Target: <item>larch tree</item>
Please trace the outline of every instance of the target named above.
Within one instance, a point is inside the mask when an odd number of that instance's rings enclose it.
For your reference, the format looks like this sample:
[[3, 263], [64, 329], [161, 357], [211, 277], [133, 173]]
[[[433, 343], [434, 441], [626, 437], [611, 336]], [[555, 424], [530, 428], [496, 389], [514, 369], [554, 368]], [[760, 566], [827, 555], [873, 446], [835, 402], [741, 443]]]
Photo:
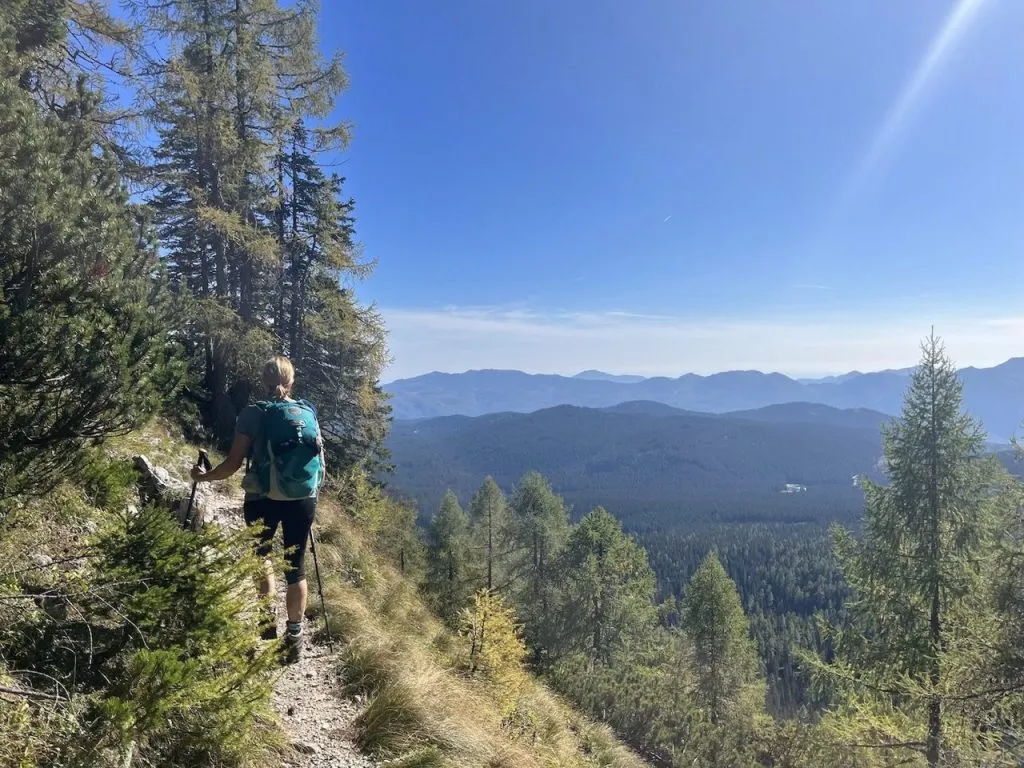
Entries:
[[189, 392], [200, 404], [207, 424], [222, 441], [231, 437], [236, 413], [249, 400], [260, 360], [273, 351], [290, 355], [297, 366], [297, 392], [318, 404], [333, 469], [343, 471], [375, 457], [380, 460], [388, 413], [378, 381], [386, 356], [383, 325], [376, 311], [357, 302], [351, 283], [371, 270], [354, 240], [353, 200], [342, 195], [342, 178], [322, 172], [320, 156], [343, 148], [348, 134], [344, 123], [320, 128], [347, 82], [339, 57], [321, 57], [316, 39], [317, 3], [306, 0], [287, 6], [276, 0], [134, 0], [150, 28], [166, 40], [168, 58], [154, 64], [145, 100], [159, 137], [152, 174], [156, 189], [151, 202], [164, 246], [162, 252], [177, 291], [184, 297], [183, 338], [189, 348], [193, 377]]
[[612, 663], [614, 653], [628, 636], [638, 636], [654, 627], [656, 618], [654, 603], [655, 579], [647, 560], [646, 552], [629, 536], [624, 533], [618, 520], [601, 507], [597, 507], [583, 518], [570, 534], [560, 562], [562, 599], [560, 603], [562, 616], [560, 638], [562, 645], [571, 651], [585, 651], [592, 660], [608, 665]]
[[506, 498], [492, 477], [488, 476], [471, 501], [469, 513], [475, 547], [482, 552], [485, 570], [485, 588], [489, 590], [494, 589], [503, 576], [503, 550], [502, 533], [508, 526], [508, 511]]
[[537, 661], [549, 654], [557, 644], [558, 559], [567, 539], [569, 528], [568, 516], [563, 499], [554, 493], [549, 482], [540, 473], [530, 472], [522, 478], [511, 500], [508, 526], [503, 538], [508, 542], [511, 588], [517, 614], [526, 626], [528, 643]]
[[698, 764], [724, 768], [738, 766], [755, 765], [756, 739], [764, 712], [765, 688], [759, 674], [759, 661], [756, 647], [749, 633], [749, 623], [743, 610], [735, 583], [729, 578], [716, 554], [711, 551], [700, 565], [687, 585], [682, 604], [682, 642], [676, 644], [674, 651], [678, 663], [688, 667], [692, 676], [692, 709], [687, 716], [691, 738], [683, 749], [688, 765], [696, 758]]
[[439, 615], [454, 626], [457, 622], [461, 611], [469, 602], [473, 594], [473, 581], [474, 565], [470, 534], [469, 520], [453, 492], [448, 491], [430, 524], [427, 535], [427, 570], [426, 585]]
[[698, 705], [706, 711], [708, 720], [713, 724], [721, 722], [750, 692], [750, 687], [757, 684], [758, 661], [756, 649], [749, 635], [749, 625], [735, 585], [723, 568], [716, 554], [708, 554], [687, 585], [682, 605], [682, 629], [692, 644], [695, 679], [695, 691]]
[[836, 686], [840, 704], [828, 719], [839, 741], [861, 745], [867, 761], [888, 755], [916, 765], [1003, 765], [999, 757], [1005, 746], [995, 713], [1020, 694], [1019, 684], [1005, 689], [978, 672], [986, 667], [996, 638], [990, 579], [997, 574], [997, 533], [1005, 529], [1010, 498], [1005, 473], [985, 451], [985, 436], [980, 424], [962, 411], [962, 386], [955, 367], [934, 335], [923, 344], [923, 354], [905, 397], [902, 414], [883, 431], [888, 485], [865, 484], [864, 532], [861, 541], [844, 531], [836, 531], [836, 546], [842, 570], [852, 590], [850, 629], [836, 635], [837, 653], [832, 664], [818, 664], [819, 675]]

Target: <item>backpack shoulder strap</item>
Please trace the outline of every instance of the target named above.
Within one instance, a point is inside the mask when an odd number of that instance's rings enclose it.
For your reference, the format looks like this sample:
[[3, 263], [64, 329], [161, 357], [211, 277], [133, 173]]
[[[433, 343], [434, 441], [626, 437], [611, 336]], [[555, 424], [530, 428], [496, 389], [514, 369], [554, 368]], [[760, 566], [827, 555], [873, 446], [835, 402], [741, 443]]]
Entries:
[[260, 413], [260, 424], [258, 430], [251, 440], [246, 457], [246, 462], [245, 471], [248, 472], [251, 467], [251, 463], [254, 455], [256, 443], [262, 436], [263, 426], [262, 421], [266, 413], [268, 401], [257, 401], [252, 404]]

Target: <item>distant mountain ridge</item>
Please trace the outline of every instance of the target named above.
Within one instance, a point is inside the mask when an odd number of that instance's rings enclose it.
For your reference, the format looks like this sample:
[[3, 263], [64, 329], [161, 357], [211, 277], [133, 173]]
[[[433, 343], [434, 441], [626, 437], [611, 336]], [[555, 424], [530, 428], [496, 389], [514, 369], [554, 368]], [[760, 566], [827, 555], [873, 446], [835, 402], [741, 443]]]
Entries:
[[581, 372], [572, 377], [575, 379], [612, 381], [613, 382], [629, 384], [644, 381], [646, 377], [635, 375], [623, 375], [611, 374], [601, 371], [593, 369]]
[[[428, 418], [451, 415], [476, 416], [500, 412], [528, 413], [560, 405], [605, 408], [627, 402], [648, 401], [686, 410], [713, 413], [750, 410], [789, 403], [813, 403], [841, 409], [864, 408], [890, 415], [899, 413], [910, 369], [846, 375], [835, 380], [799, 381], [781, 374], [752, 371], [734, 371], [702, 376], [690, 373], [677, 378], [653, 377], [629, 383], [599, 378], [524, 373], [519, 371], [473, 371], [457, 374], [436, 373], [392, 382], [387, 386], [395, 419]], [[1005, 441], [1016, 432], [1024, 417], [1024, 358], [1014, 358], [992, 368], [964, 368], [959, 372], [964, 385], [966, 408], [982, 420], [992, 440]]]

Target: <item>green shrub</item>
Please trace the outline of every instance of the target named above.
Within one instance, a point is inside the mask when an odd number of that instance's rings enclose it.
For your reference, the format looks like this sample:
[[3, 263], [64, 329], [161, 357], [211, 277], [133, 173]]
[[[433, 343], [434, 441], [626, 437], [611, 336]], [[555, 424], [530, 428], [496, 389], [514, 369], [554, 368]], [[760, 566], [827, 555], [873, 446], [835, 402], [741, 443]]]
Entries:
[[271, 671], [277, 664], [276, 648], [259, 645], [252, 578], [260, 569], [246, 532], [226, 532], [210, 526], [197, 534], [180, 530], [164, 510], [147, 508], [110, 514], [91, 543], [94, 556], [86, 569], [67, 573], [59, 587], [62, 611], [42, 610], [33, 602], [0, 633], [0, 663], [19, 670], [20, 688], [47, 679], [48, 687], [74, 694], [74, 706], [26, 700], [15, 707], [0, 704], [0, 724], [19, 739], [18, 766], [105, 766], [133, 753], [139, 765], [182, 766], [244, 766], [265, 763], [279, 745], [270, 714]]

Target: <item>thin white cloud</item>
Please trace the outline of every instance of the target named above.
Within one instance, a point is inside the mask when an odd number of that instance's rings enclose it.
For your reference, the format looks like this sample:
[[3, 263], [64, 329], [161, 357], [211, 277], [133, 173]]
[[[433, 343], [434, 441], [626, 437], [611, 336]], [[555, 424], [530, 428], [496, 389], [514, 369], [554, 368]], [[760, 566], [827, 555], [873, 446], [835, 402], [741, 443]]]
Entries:
[[960, 365], [993, 365], [1024, 352], [1024, 316], [889, 315], [877, 314], [869, 320], [852, 316], [819, 317], [810, 322], [784, 318], [744, 319], [697, 319], [615, 311], [538, 312], [520, 308], [450, 307], [443, 309], [382, 309], [389, 331], [393, 363], [387, 378], [401, 378], [436, 370], [454, 372], [488, 367], [568, 374], [591, 368], [618, 373], [677, 376], [686, 372], [706, 373], [739, 369], [778, 371], [798, 376], [905, 367], [917, 361], [920, 342], [933, 324]]
[[663, 221], [663, 223], [667, 223], [668, 221], [672, 219], [672, 215], [667, 215]]

